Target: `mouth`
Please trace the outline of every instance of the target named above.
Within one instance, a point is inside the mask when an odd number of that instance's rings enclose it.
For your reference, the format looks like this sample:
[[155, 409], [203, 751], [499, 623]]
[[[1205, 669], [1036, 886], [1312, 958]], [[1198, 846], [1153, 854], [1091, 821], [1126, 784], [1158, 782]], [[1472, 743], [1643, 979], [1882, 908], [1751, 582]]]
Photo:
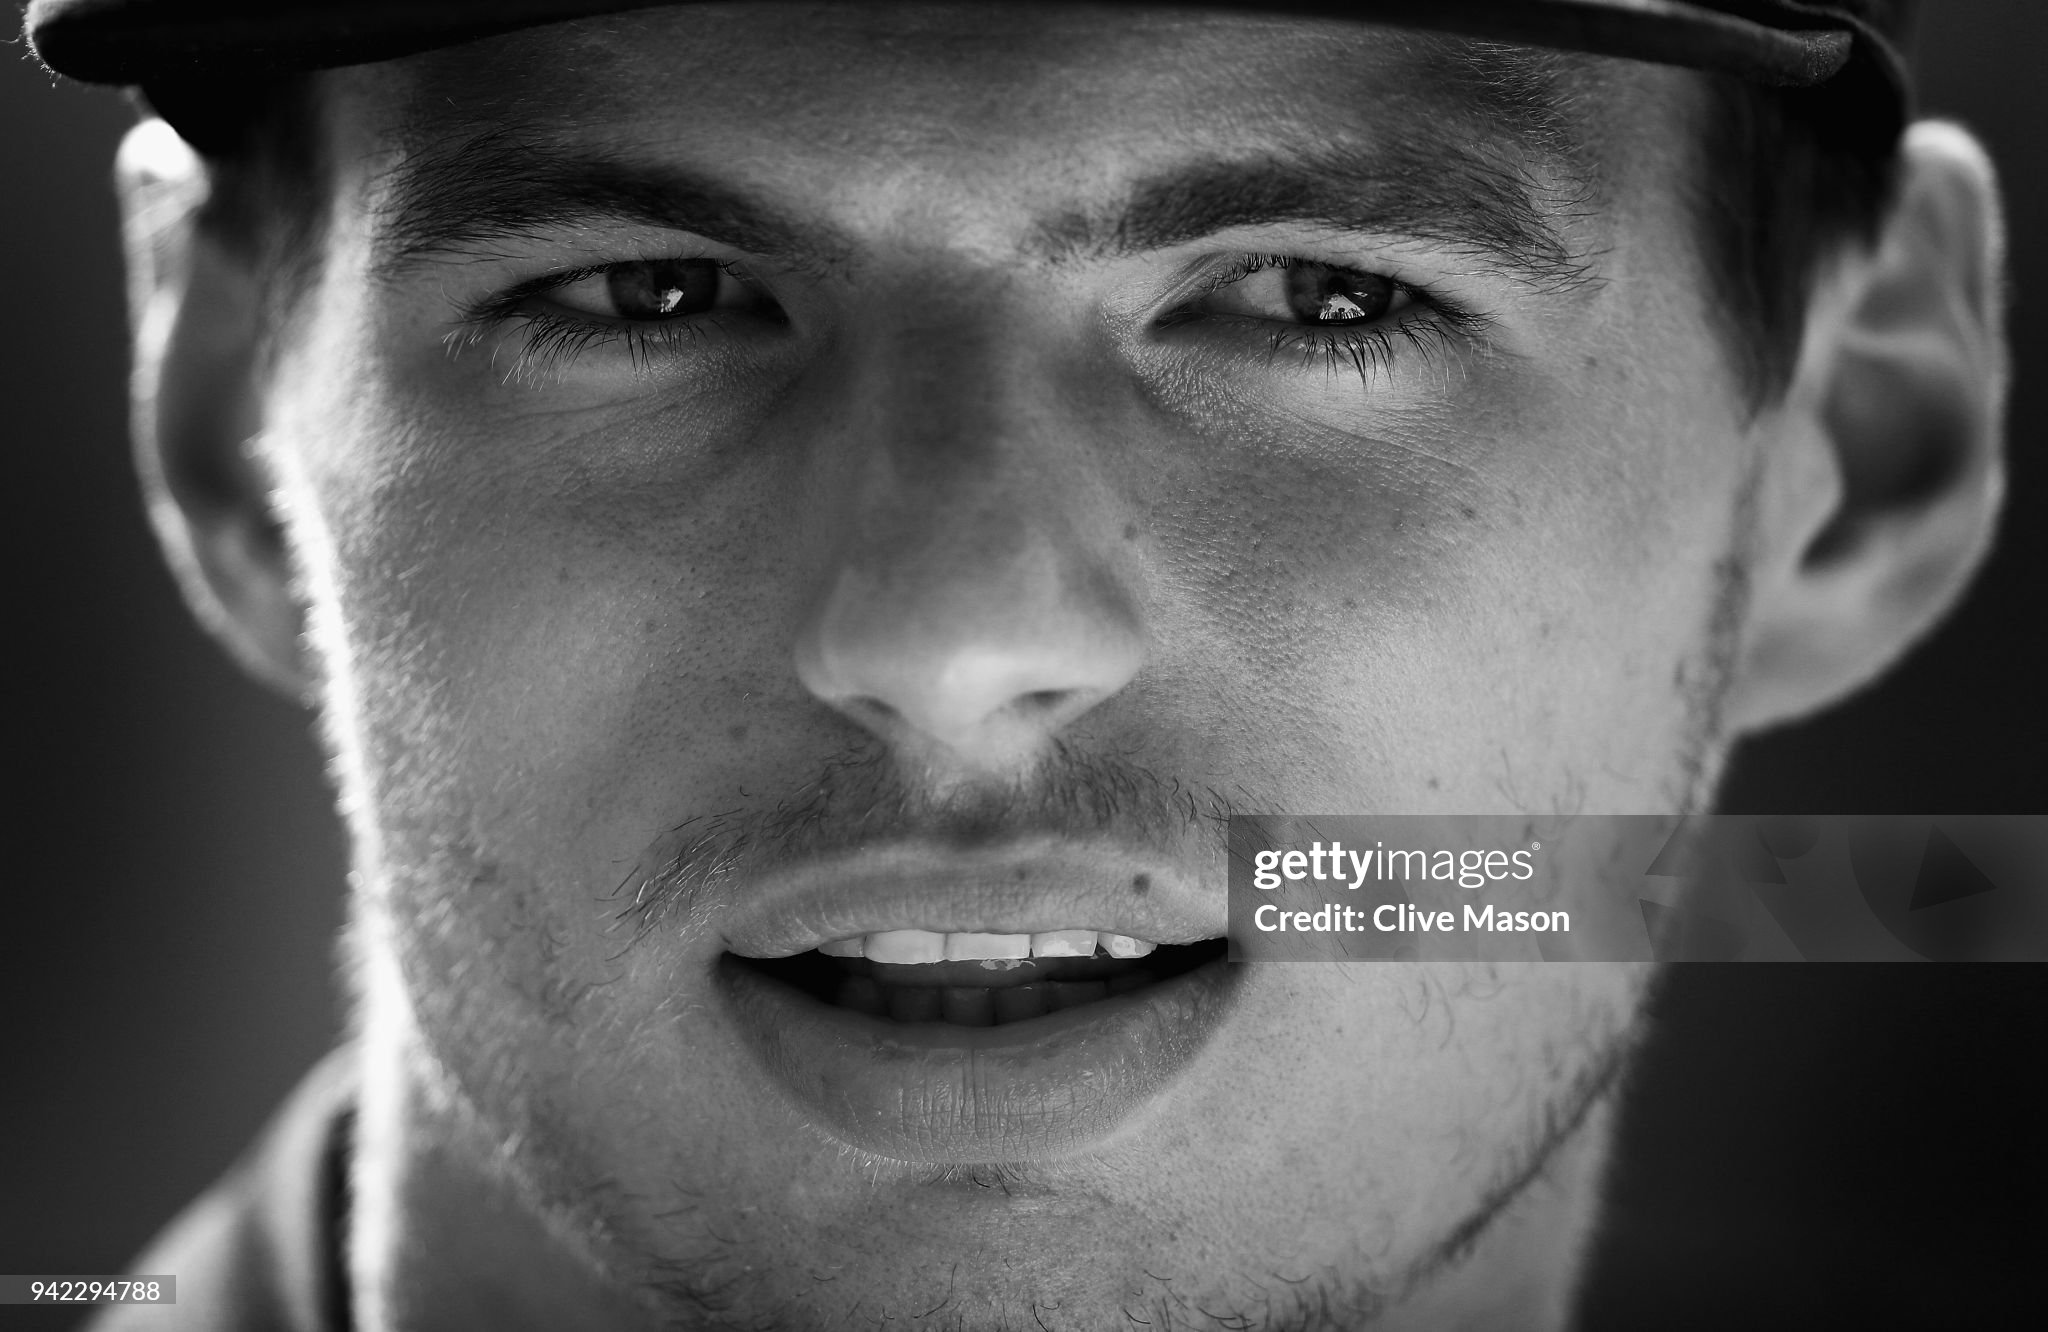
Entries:
[[734, 959], [736, 963], [821, 1004], [899, 1026], [929, 1024], [971, 1029], [1012, 1026], [1141, 992], [1223, 958], [1224, 939], [1165, 946], [1108, 931], [1073, 929], [1022, 934], [950, 933], [905, 929], [830, 941], [807, 953], [779, 959]]
[[1052, 1159], [1099, 1143], [1158, 1104], [1226, 1017], [1241, 969], [1226, 962], [1220, 905], [1169, 869], [1138, 867], [1107, 852], [1038, 847], [973, 857], [900, 849], [817, 866], [755, 886], [715, 968], [717, 985], [737, 1032], [804, 1121], [861, 1150], [905, 1162], [958, 1164]]

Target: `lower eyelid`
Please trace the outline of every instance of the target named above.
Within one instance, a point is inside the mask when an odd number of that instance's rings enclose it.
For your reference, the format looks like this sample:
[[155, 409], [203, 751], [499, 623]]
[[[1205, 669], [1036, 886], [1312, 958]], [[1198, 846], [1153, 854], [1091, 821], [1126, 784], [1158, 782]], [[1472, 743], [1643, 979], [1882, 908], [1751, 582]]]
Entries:
[[[1290, 375], [1318, 368], [1357, 374], [1368, 388], [1383, 373], [1407, 374], [1414, 365], [1435, 365], [1469, 347], [1471, 339], [1483, 331], [1484, 322], [1418, 297], [1411, 305], [1367, 324], [1345, 325], [1287, 323], [1245, 315], [1192, 316], [1195, 340], [1181, 345], [1191, 350], [1206, 344], [1210, 354], [1223, 356], [1243, 367], [1243, 372]], [[1174, 342], [1173, 323], [1161, 321], [1160, 329]]]
[[446, 341], [452, 358], [498, 334], [488, 361], [501, 380], [536, 386], [572, 367], [583, 355], [605, 351], [623, 342], [637, 368], [646, 366], [654, 357], [681, 353], [688, 345], [712, 334], [713, 320], [697, 318], [661, 321], [626, 321], [597, 319], [574, 312], [561, 313], [534, 308], [531, 297], [518, 308], [499, 314], [488, 314], [466, 321], [466, 331]]
[[1290, 348], [1307, 361], [1320, 360], [1327, 369], [1349, 368], [1357, 372], [1369, 388], [1372, 376], [1398, 369], [1405, 362], [1418, 357], [1427, 366], [1462, 347], [1461, 332], [1440, 319], [1421, 318], [1395, 321], [1383, 320], [1345, 330], [1293, 325], [1272, 337], [1272, 350], [1275, 355]]

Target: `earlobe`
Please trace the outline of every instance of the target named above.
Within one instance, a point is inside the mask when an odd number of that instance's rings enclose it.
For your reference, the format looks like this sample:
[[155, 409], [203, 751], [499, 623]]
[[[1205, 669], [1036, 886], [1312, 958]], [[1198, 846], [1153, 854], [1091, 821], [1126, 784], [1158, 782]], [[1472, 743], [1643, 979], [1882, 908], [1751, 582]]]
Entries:
[[1911, 127], [1904, 143], [1901, 189], [1874, 250], [1844, 263], [1819, 285], [1810, 308], [1805, 342], [1765, 466], [1743, 665], [1731, 688], [1727, 722], [1737, 731], [1754, 731], [1824, 708], [1874, 678], [1939, 621], [1960, 597], [1988, 548], [2002, 496], [2002, 412], [2008, 372], [2002, 322], [2003, 234], [1997, 187], [1990, 161], [1972, 136], [1952, 125], [1930, 122]]
[[261, 286], [250, 262], [205, 233], [199, 222], [208, 189], [207, 171], [196, 155], [162, 121], [146, 121], [128, 133], [117, 160], [116, 181], [122, 205], [135, 355], [131, 418], [137, 462], [155, 528], [186, 599], [203, 623], [253, 675], [297, 698], [310, 692], [299, 646], [300, 622], [288, 553], [272, 504], [272, 486], [255, 443], [261, 432]]

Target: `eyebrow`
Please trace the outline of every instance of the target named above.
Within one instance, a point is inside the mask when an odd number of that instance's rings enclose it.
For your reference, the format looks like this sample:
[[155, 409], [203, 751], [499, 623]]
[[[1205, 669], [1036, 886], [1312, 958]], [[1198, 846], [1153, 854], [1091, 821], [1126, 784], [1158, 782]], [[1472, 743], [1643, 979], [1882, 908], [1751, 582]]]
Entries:
[[1040, 246], [1050, 254], [1104, 259], [1172, 248], [1234, 229], [1284, 224], [1426, 242], [1490, 260], [1531, 285], [1547, 289], [1567, 287], [1584, 279], [1590, 266], [1553, 220], [1585, 210], [1592, 184], [1568, 172], [1552, 183], [1532, 169], [1451, 144], [1419, 145], [1411, 142], [1362, 150], [1345, 144], [1254, 161], [1197, 162], [1141, 181], [1115, 210], [1067, 215], [1041, 227]]
[[598, 156], [586, 156], [500, 130], [488, 130], [411, 154], [385, 175], [388, 192], [378, 207], [377, 271], [388, 278], [415, 262], [443, 255], [478, 252], [499, 241], [544, 235], [552, 229], [620, 222], [685, 231], [747, 253], [827, 267], [845, 262], [852, 240], [829, 229], [792, 223], [767, 203], [710, 176], [669, 165], [650, 166]]
[[[1491, 154], [1444, 140], [1404, 140], [1367, 146], [1331, 144], [1253, 159], [1207, 158], [1179, 164], [1135, 182], [1121, 198], [1099, 209], [1074, 209], [1039, 220], [1027, 237], [1027, 254], [1055, 263], [1115, 259], [1187, 245], [1226, 231], [1286, 224], [1429, 243], [1491, 262], [1531, 286], [1554, 291], [1583, 281], [1590, 267], [1554, 223], [1591, 191], [1565, 164], [1555, 164], [1552, 184], [1515, 154]], [[525, 139], [495, 128], [410, 154], [390, 171], [379, 214], [377, 273], [390, 278], [415, 263], [441, 256], [486, 254], [494, 242], [541, 236], [554, 229], [623, 223], [686, 232], [732, 249], [816, 272], [844, 268], [859, 251], [857, 238], [821, 218], [799, 219], [733, 184], [675, 164], [643, 164]]]

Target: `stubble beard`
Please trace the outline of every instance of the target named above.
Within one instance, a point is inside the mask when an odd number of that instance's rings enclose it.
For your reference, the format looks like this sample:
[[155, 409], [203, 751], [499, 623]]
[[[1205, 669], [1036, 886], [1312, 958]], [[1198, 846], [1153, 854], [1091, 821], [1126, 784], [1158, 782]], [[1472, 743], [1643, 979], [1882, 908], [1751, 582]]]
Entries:
[[[478, 1144], [476, 1167], [510, 1188], [546, 1235], [603, 1283], [630, 1292], [657, 1327], [795, 1332], [866, 1326], [853, 1311], [828, 1318], [785, 1301], [746, 1299], [717, 1279], [732, 1255], [715, 1253], [682, 1263], [648, 1253], [611, 1220], [617, 1200], [635, 1191], [571, 1162], [557, 1144], [524, 1140], [484, 1108], [421, 1030], [396, 962], [406, 923], [385, 918], [392, 895], [365, 886], [383, 883], [388, 866], [361, 863], [343, 953], [354, 1003], [352, 1022], [368, 1073], [361, 1118], [369, 1148], [355, 1158], [351, 1253], [353, 1285], [373, 1298], [362, 1311], [373, 1328], [374, 1289], [400, 1279], [383, 1248], [406, 1229], [404, 1218], [379, 1212], [398, 1195], [415, 1121], [425, 1106], [443, 1139]], [[951, 1332], [1061, 1332], [1140, 1325], [1166, 1332], [1342, 1332], [1368, 1325], [1401, 1325], [1404, 1307], [1469, 1270], [1532, 1192], [1544, 1187], [1566, 1198], [1557, 1245], [1565, 1264], [1552, 1289], [1569, 1292], [1597, 1218], [1597, 1194], [1625, 1072], [1646, 1035], [1643, 1016], [1656, 973], [1646, 972], [1623, 1019], [1588, 1043], [1574, 1069], [1502, 1156], [1493, 1185], [1464, 1219], [1393, 1276], [1328, 1272], [1308, 1279], [1250, 1272], [1183, 1286], [1169, 1274], [1146, 1274], [1153, 1292], [1084, 1312], [1042, 1308], [1034, 1298], [1017, 1298], [1007, 1307], [949, 1310], [935, 1298], [919, 1325]], [[1737, 493], [1725, 554], [1714, 563], [1710, 611], [1696, 650], [1674, 676], [1685, 714], [1685, 736], [1666, 787], [1667, 802], [1680, 814], [1708, 810], [1728, 756], [1723, 707], [1743, 647], [1760, 467], [1751, 467]], [[377, 817], [358, 791], [343, 792], [361, 818]], [[354, 838], [357, 848], [385, 845], [381, 834]], [[987, 1180], [1000, 1186], [1002, 1167], [990, 1166]], [[1537, 1324], [1525, 1318], [1511, 1323], [1520, 1332]]]

